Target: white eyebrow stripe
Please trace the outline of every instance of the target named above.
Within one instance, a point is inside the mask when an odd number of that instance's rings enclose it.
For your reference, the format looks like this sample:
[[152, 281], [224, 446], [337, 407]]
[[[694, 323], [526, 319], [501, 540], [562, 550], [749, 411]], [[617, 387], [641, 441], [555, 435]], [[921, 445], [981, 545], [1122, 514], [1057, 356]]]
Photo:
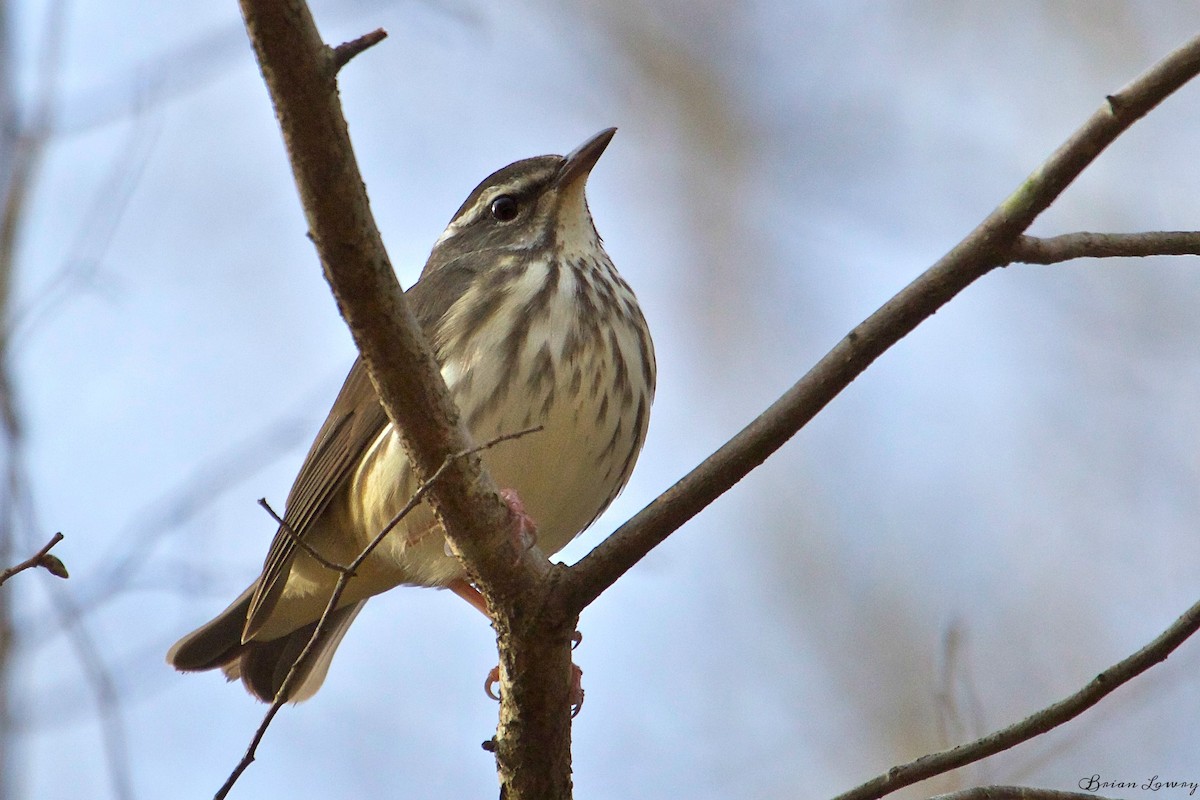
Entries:
[[449, 224], [435, 242], [435, 247], [457, 234], [463, 226], [479, 218], [490, 205], [495, 198], [505, 194], [518, 194], [529, 186], [531, 182], [529, 176], [518, 176], [501, 185], [493, 187], [482, 193], [473, 205], [465, 212]]

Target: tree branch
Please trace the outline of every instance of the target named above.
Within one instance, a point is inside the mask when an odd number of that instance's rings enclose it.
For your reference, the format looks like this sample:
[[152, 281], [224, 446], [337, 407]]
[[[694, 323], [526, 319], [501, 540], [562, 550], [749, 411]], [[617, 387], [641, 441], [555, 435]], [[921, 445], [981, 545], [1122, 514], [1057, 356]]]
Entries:
[[1110, 798], [1090, 793], [1072, 792], [1017, 786], [996, 785], [975, 787], [932, 797], [928, 800], [1110, 800]]
[[887, 772], [837, 797], [833, 800], [875, 800], [906, 786], [969, 764], [1008, 749], [1048, 731], [1078, 716], [1119, 687], [1164, 660], [1200, 628], [1200, 601], [1191, 607], [1161, 634], [1143, 648], [1097, 675], [1090, 683], [1070, 696], [1041, 710], [1019, 722], [969, 743], [942, 752], [926, 755], [906, 764], [894, 767]]
[[1010, 262], [1047, 265], [1080, 258], [1141, 257], [1163, 255], [1200, 255], [1200, 232], [1186, 231], [1162, 231], [1125, 234], [1080, 232], [1045, 238], [1024, 235], [1017, 238], [1009, 252]]
[[1054, 154], [957, 246], [854, 329], [789, 390], [733, 438], [618, 529], [567, 571], [569, 577], [557, 585], [561, 600], [573, 611], [580, 611], [662, 541], [774, 453], [877, 358], [974, 281], [994, 269], [1014, 261], [1020, 235], [1108, 145], [1146, 113], [1200, 72], [1200, 35], [1173, 52], [1108, 100]]
[[42, 567], [55, 576], [64, 579], [68, 577], [68, 572], [60, 559], [50, 553], [51, 549], [64, 538], [62, 533], [58, 532], [51, 538], [49, 542], [30, 558], [16, 565], [0, 571], [0, 585], [4, 584], [8, 579], [20, 572], [36, 567]]
[[[328, 281], [390, 420], [396, 425], [417, 476], [424, 481], [450, 456], [471, 449], [471, 442], [430, 351], [395, 276], [370, 210], [336, 91], [337, 61], [333, 50], [324, 45], [304, 0], [239, 0], [244, 20], [276, 111], [313, 240]], [[476, 454], [451, 461], [443, 480], [433, 486], [428, 499], [446, 531], [447, 541], [487, 600], [496, 630], [501, 659], [502, 696], [496, 755], [501, 783], [508, 799], [570, 795], [570, 639], [576, 616], [542, 600], [556, 583], [556, 570], [537, 548], [518, 548], [507, 534], [510, 513]], [[505, 654], [524, 653], [530, 656], [509, 664]]]
[[[426, 479], [449, 457], [473, 446], [392, 268], [374, 220], [337, 97], [335, 52], [324, 45], [303, 0], [241, 0], [243, 15], [276, 110], [313, 241], [327, 278], [389, 417], [400, 432], [419, 476]], [[550, 567], [543, 558], [523, 558], [504, 533], [509, 513], [475, 455], [453, 461], [445, 480], [440, 481], [429, 496], [453, 543], [466, 558], [486, 592], [488, 586], [506, 596], [526, 590]]]

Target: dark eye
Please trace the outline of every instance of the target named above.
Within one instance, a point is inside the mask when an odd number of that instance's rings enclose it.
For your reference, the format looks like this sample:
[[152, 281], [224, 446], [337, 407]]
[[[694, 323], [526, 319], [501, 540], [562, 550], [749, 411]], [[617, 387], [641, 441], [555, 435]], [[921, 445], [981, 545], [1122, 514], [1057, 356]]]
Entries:
[[519, 206], [517, 201], [510, 195], [500, 195], [492, 201], [490, 208], [491, 215], [498, 221], [503, 222], [507, 222], [515, 219], [519, 211]]

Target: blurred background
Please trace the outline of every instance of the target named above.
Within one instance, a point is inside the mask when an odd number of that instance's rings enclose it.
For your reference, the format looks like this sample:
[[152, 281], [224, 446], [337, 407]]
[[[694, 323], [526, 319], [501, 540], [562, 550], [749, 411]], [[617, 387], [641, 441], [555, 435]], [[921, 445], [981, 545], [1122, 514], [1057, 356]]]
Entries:
[[[774, 458], [666, 542], [584, 613], [578, 653], [589, 700], [574, 726], [575, 780], [579, 798], [832, 796], [899, 763], [1004, 726], [1071, 692], [1155, 636], [1200, 595], [1200, 268], [1193, 257], [1013, 267], [988, 275], [887, 354]], [[25, 572], [0, 589], [0, 792], [12, 798], [211, 797], [241, 756], [266, 709], [214, 674], [178, 676], [162, 660], [175, 638], [216, 613], [257, 574], [274, 528], [256, 498], [278, 507], [355, 354], [309, 244], [274, 117], [234, 3], [11, 1], [0, 16], [0, 180], [23, 193], [0, 290], [6, 345], [2, 565], [25, 559], [59, 529], [70, 581]], [[590, 206], [612, 257], [639, 295], [656, 340], [661, 377], [648, 442], [631, 484], [609, 512], [560, 556], [572, 562], [753, 418], [844, 334], [960, 239], [1116, 89], [1200, 28], [1194, 2], [538, 2], [319, 0], [311, 3], [326, 40], [335, 44], [382, 25], [391, 36], [342, 71], [341, 94], [374, 210], [403, 284], [411, 285], [448, 218], [482, 177], [516, 158], [569, 150], [606, 125], [621, 129], [590, 181]], [[278, 716], [233, 797], [491, 797], [494, 762], [478, 745], [493, 734], [497, 709], [480, 687], [496, 656], [488, 623], [450, 593], [410, 588], [371, 601], [347, 638], [319, 695]], [[1018, 749], [904, 793], [912, 798], [991, 781], [1074, 790], [1081, 778], [1199, 780], [1200, 642], [1195, 642], [1073, 723]], [[1036, 225], [1034, 233], [1195, 229], [1200, 225], [1200, 83], [1186, 87], [1117, 142]]]

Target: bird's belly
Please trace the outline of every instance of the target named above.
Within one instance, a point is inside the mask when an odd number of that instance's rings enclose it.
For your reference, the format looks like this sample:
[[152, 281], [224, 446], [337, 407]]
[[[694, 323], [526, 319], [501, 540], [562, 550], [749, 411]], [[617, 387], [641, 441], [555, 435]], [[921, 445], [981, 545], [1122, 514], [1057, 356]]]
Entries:
[[481, 444], [506, 434], [540, 426], [516, 439], [499, 443], [484, 452], [483, 460], [497, 487], [514, 489], [538, 528], [537, 543], [547, 556], [557, 552], [594, 520], [613, 498], [623, 482], [618, 470], [609, 468], [612, 453], [620, 452], [617, 462], [634, 446], [632, 438], [596, 425], [598, 401], [592, 402], [585, 398], [578, 402], [552, 404], [542, 419], [517, 414], [505, 415], [476, 425], [475, 440]]
[[[532, 395], [497, 404], [482, 413], [464, 407], [476, 444], [487, 445], [500, 436], [528, 431], [514, 438], [489, 445], [481, 455], [485, 465], [497, 486], [515, 490], [537, 528], [537, 545], [548, 556], [558, 551], [596, 518], [623, 486], [640, 433], [625, 421], [605, 388], [592, 392], [584, 391], [556, 402], [553, 397]], [[428, 505], [422, 503], [381, 543], [376, 556], [365, 563], [362, 578], [379, 592], [398, 584], [445, 585], [465, 574], [456, 559], [447, 553], [443, 533]], [[376, 441], [355, 477], [352, 506], [353, 528], [364, 536], [378, 532], [401, 510], [416, 488], [403, 445], [390, 426]]]

